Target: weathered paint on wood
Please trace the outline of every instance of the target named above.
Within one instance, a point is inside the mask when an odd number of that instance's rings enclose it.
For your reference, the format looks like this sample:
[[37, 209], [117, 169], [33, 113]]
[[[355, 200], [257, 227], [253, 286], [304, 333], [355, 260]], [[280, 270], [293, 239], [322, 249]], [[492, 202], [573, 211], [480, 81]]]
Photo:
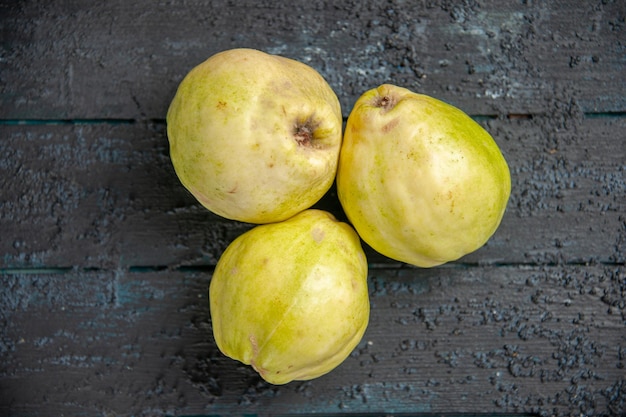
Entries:
[[442, 98], [475, 114], [550, 112], [553, 100], [577, 101], [586, 112], [612, 112], [626, 109], [626, 81], [622, 73], [626, 62], [625, 23], [626, 7], [622, 1], [575, 2], [565, 1], [535, 2], [509, 1], [352, 1], [338, 3], [308, 0], [285, 3], [253, 1], [190, 1], [186, 3], [112, 0], [101, 4], [86, 0], [67, 2], [26, 1], [4, 4], [0, 14], [4, 57], [0, 62], [0, 115], [14, 119], [137, 118], [162, 118], [177, 85], [187, 71], [217, 51], [237, 47], [252, 47], [278, 53], [306, 62], [319, 70], [340, 94], [343, 110], [348, 111], [360, 93], [389, 81]]
[[[0, 126], [0, 153], [7, 158], [0, 166], [0, 183], [5, 200], [0, 210], [0, 226], [9, 237], [0, 240], [0, 252], [3, 267], [123, 267], [136, 266], [213, 265], [227, 244], [251, 226], [225, 220], [210, 213], [196, 202], [178, 181], [169, 158], [164, 126], [160, 124], [117, 124]], [[513, 191], [509, 206], [500, 228], [484, 248], [462, 260], [471, 263], [583, 263], [587, 262], [624, 263], [626, 254], [626, 185], [626, 142], [622, 133], [626, 128], [626, 118], [571, 118], [566, 121], [574, 126], [562, 131], [553, 130], [552, 119], [536, 117], [531, 119], [507, 119], [486, 121], [485, 126], [494, 135], [510, 164]], [[335, 193], [332, 189], [318, 205], [344, 218]], [[378, 254], [369, 251], [371, 263], [389, 262]]]
[[[455, 415], [459, 414], [620, 415], [626, 414], [626, 143], [626, 4], [622, 1], [350, 1], [339, 3], [311, 0], [285, 3], [262, 1], [162, 1], [54, 2], [29, 0], [0, 2], [0, 402], [0, 416], [71, 415], [101, 416], [228, 415]], [[484, 248], [454, 263], [425, 271], [390, 261], [368, 249], [371, 319], [365, 338], [344, 365], [318, 380], [275, 386], [263, 383], [251, 369], [221, 355], [212, 337], [206, 292], [214, 265], [227, 244], [251, 225], [226, 221], [204, 210], [179, 184], [169, 160], [164, 117], [175, 88], [189, 69], [215, 52], [232, 47], [253, 47], [305, 61], [323, 73], [340, 97], [345, 117], [359, 94], [383, 82], [393, 82], [448, 101], [476, 117], [493, 135], [510, 163], [514, 188], [502, 226]], [[344, 218], [333, 189], [318, 205]]]
[[261, 381], [251, 368], [223, 356], [215, 346], [208, 317], [207, 288], [211, 274], [199, 272], [73, 272], [61, 274], [13, 274], [0, 276], [3, 287], [12, 289], [0, 297], [6, 328], [2, 339], [1, 412], [5, 415], [25, 415], [45, 409], [49, 416], [80, 413], [104, 415], [281, 414], [314, 412], [319, 413], [428, 413], [539, 412], [588, 415], [602, 411], [616, 413], [624, 408], [626, 386], [623, 376], [626, 359], [624, 294], [626, 278], [624, 266], [448, 267], [430, 269], [370, 270], [371, 321], [364, 339], [350, 357], [332, 373], [312, 381], [273, 386]]

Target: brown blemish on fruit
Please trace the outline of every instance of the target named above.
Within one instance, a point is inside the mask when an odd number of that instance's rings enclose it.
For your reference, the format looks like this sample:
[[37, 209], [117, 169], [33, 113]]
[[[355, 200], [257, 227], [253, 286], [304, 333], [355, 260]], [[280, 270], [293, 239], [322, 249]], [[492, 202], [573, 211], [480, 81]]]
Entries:
[[301, 146], [305, 147], [314, 148], [318, 146], [315, 140], [315, 136], [314, 131], [319, 127], [319, 123], [311, 116], [304, 120], [298, 120], [294, 125], [293, 135], [296, 142]]
[[257, 340], [254, 335], [250, 335], [249, 340], [251, 344], [252, 350], [252, 357], [250, 361], [250, 364], [255, 371], [256, 371], [263, 377], [268, 374], [268, 370], [256, 364], [256, 360], [259, 354], [259, 348]]
[[312, 230], [312, 236], [316, 243], [321, 243], [323, 240], [325, 236], [325, 231], [317, 227]]
[[447, 198], [450, 202], [450, 213], [453, 213], [454, 211], [455, 202], [454, 197], [452, 191], [448, 191], [447, 196]]
[[227, 103], [223, 101], [218, 101], [216, 108], [222, 110], [226, 109], [227, 105]]
[[399, 123], [399, 118], [395, 118], [381, 128], [383, 133], [387, 133], [395, 128]]
[[249, 338], [249, 340], [251, 344], [253, 355], [253, 357], [257, 358], [256, 357], [258, 354], [258, 344], [255, 336], [254, 335], [250, 335]]

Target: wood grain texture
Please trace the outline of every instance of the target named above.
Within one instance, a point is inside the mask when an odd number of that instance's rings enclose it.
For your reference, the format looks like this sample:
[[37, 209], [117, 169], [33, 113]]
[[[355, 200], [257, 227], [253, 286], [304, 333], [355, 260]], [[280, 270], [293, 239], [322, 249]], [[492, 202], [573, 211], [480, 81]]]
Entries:
[[[0, 166], [0, 185], [3, 190], [0, 225], [8, 237], [0, 241], [0, 268], [72, 267], [97, 268], [147, 266], [213, 266], [228, 243], [251, 225], [228, 221], [210, 213], [195, 201], [177, 179], [168, 156], [168, 145], [163, 124], [114, 124], [0, 126], [0, 153], [7, 157]], [[554, 130], [553, 119], [537, 117], [532, 119], [503, 119], [486, 121], [484, 126], [494, 135], [507, 159], [512, 173], [512, 196], [500, 228], [484, 248], [463, 258], [461, 262], [492, 264], [584, 263], [588, 262], [621, 263], [625, 262], [626, 222], [626, 145], [622, 133], [626, 128], [626, 118], [570, 118], [563, 122], [573, 125], [563, 131]], [[335, 192], [331, 190], [316, 207], [324, 208], [345, 220]], [[391, 263], [387, 259], [369, 250], [370, 263]]]
[[551, 110], [553, 99], [578, 103], [585, 112], [614, 112], [626, 109], [626, 82], [622, 74], [626, 59], [625, 25], [626, 7], [622, 1], [583, 2], [555, 1], [550, 2], [488, 1], [442, 2], [426, 1], [352, 1], [337, 3], [309, 0], [286, 3], [252, 1], [191, 1], [183, 3], [115, 0], [96, 4], [86, 0], [56, 3], [34, 0], [3, 4], [0, 23], [4, 40], [0, 65], [0, 114], [9, 119], [163, 118], [177, 85], [188, 70], [218, 51], [236, 47], [252, 47], [304, 61], [320, 71], [339, 94], [344, 111], [348, 112], [360, 93], [388, 81], [441, 98], [474, 114], [541, 113]]
[[[622, 1], [373, 0], [334, 2], [319, 0], [276, 2], [263, 0], [109, 1], [0, 1], [0, 415], [24, 417], [54, 415], [119, 416], [311, 416], [469, 415], [626, 416], [626, 47], [626, 3]], [[179, 82], [191, 68], [220, 50], [247, 46], [297, 59], [314, 67], [327, 79], [341, 100], [344, 119], [360, 94], [386, 81], [446, 100], [473, 116], [494, 136], [512, 170], [512, 195], [500, 228], [484, 247], [454, 263], [431, 269], [414, 268], [389, 260], [367, 248], [372, 315], [364, 340], [338, 369], [316, 380], [275, 386], [263, 382], [252, 369], [222, 355], [213, 341], [206, 291], [219, 256], [234, 238], [252, 226], [216, 217], [198, 204], [177, 180], [169, 156], [164, 117]], [[316, 206], [345, 219], [333, 188]]]
[[1, 334], [0, 411], [5, 415], [29, 415], [43, 409], [49, 414], [126, 415], [272, 415], [308, 413], [443, 413], [452, 410], [458, 413], [533, 413], [591, 415], [598, 412], [623, 413], [626, 398], [624, 325], [626, 320], [624, 297], [626, 275], [623, 267], [597, 266], [522, 267], [446, 267], [435, 269], [371, 270], [369, 278], [372, 313], [369, 327], [361, 344], [339, 368], [317, 380], [274, 386], [262, 382], [252, 369], [222, 355], [213, 342], [207, 304], [207, 288], [211, 274], [196, 272], [73, 272], [61, 274], [14, 274], [0, 276], [4, 288], [11, 288], [12, 296], [0, 296], [4, 323]]

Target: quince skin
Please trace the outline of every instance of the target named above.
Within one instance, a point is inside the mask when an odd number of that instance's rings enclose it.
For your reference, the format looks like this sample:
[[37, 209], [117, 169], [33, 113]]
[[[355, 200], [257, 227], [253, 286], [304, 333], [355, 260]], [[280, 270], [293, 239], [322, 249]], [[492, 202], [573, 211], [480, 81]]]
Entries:
[[177, 175], [182, 183], [201, 204], [211, 211], [225, 218], [252, 223], [268, 223], [284, 220], [316, 203], [328, 190], [334, 181], [341, 142], [342, 116], [338, 98], [323, 77], [311, 67], [295, 60], [250, 49], [241, 48], [224, 51], [214, 55], [191, 70], [181, 82], [168, 110], [167, 117], [167, 132], [170, 145], [170, 156]]
[[508, 166], [495, 141], [481, 126], [459, 109], [429, 96], [418, 94], [404, 88], [386, 84], [365, 93], [358, 99], [348, 118], [341, 151], [337, 177], [338, 196], [348, 218], [364, 241], [386, 257], [422, 267], [430, 267], [460, 258], [484, 245], [499, 226], [510, 194], [511, 182]]
[[361, 340], [369, 321], [369, 302], [367, 284], [367, 262], [357, 234], [348, 224], [337, 221], [330, 213], [310, 208], [282, 222], [257, 226], [235, 239], [219, 259], [209, 287], [210, 309], [214, 336], [218, 347], [225, 355], [250, 365], [267, 381], [274, 384], [284, 384], [293, 380], [310, 380], [331, 371], [345, 359]]

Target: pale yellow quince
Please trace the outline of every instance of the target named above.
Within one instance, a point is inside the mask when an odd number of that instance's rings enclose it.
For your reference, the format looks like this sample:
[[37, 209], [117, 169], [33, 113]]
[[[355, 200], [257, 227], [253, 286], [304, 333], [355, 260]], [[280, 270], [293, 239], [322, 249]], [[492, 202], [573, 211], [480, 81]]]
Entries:
[[214, 55], [191, 70], [181, 82], [167, 112], [167, 132], [170, 144], [170, 156], [177, 175], [184, 186], [209, 210], [225, 218], [252, 223], [266, 223], [284, 220], [316, 203], [328, 190], [334, 181], [341, 142], [342, 118], [339, 101], [329, 85], [320, 74], [311, 67], [301, 62], [251, 49], [232, 49]]

